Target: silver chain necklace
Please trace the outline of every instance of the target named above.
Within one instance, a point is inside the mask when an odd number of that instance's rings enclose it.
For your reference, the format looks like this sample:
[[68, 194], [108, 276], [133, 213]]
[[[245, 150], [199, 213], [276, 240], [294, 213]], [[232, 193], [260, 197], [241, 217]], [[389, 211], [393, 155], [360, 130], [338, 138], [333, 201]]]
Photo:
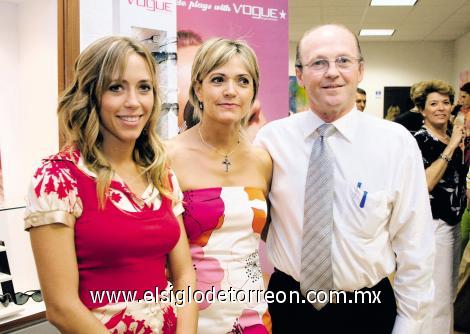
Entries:
[[221, 163], [225, 165], [225, 171], [229, 173], [229, 167], [232, 165], [229, 159], [229, 158], [237, 149], [240, 142], [239, 138], [236, 144], [235, 144], [233, 149], [228, 153], [222, 153], [218, 151], [215, 147], [205, 141], [202, 135], [201, 131], [201, 127], [199, 124], [198, 129], [198, 131], [200, 138], [204, 145], [208, 146], [210, 148], [218, 154], [223, 156], [224, 158], [223, 162]]

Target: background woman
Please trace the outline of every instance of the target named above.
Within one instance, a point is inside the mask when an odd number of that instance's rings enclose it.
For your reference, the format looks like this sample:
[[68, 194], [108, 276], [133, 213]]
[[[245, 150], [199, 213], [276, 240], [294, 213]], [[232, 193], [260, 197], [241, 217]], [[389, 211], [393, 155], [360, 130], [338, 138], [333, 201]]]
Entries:
[[[462, 107], [459, 113], [457, 118], [462, 117], [465, 122], [465, 131], [466, 135], [465, 142], [465, 161], [468, 167], [470, 163], [470, 113], [468, 112], [470, 109], [470, 82], [466, 82], [460, 89], [460, 95], [462, 98], [460, 102]], [[461, 221], [461, 237], [462, 253], [470, 239], [470, 170], [466, 177], [467, 184], [467, 188], [466, 192], [467, 198], [467, 207]]]
[[[200, 311], [198, 332], [206, 334], [235, 333], [270, 333], [270, 319], [265, 302], [259, 298], [264, 286], [259, 260], [258, 247], [261, 233], [265, 225], [267, 212], [266, 198], [269, 188], [272, 171], [272, 161], [267, 152], [253, 146], [245, 136], [242, 127], [246, 122], [258, 91], [259, 71], [255, 54], [244, 42], [224, 39], [211, 39], [204, 43], [197, 52], [191, 74], [190, 99], [200, 119], [198, 124], [179, 135], [170, 142], [170, 158], [184, 194], [184, 223], [189, 238], [193, 263], [196, 269], [198, 289], [205, 291], [214, 289], [216, 296], [222, 289], [232, 301], [237, 293], [239, 302], [225, 302], [209, 301], [199, 304]], [[255, 297], [253, 291], [260, 291]]]
[[[165, 273], [165, 264], [168, 258], [175, 289], [184, 289], [195, 284], [195, 274], [191, 265], [187, 241], [181, 218], [180, 188], [167, 166], [166, 155], [155, 129], [160, 107], [156, 78], [156, 66], [149, 52], [139, 42], [123, 37], [107, 37], [97, 41], [84, 50], [76, 62], [74, 79], [59, 101], [58, 114], [68, 145], [61, 152], [44, 160], [32, 179], [24, 227], [29, 230], [40, 281], [49, 320], [63, 333], [187, 333], [195, 333], [197, 314], [194, 302], [178, 309], [169, 301], [138, 302], [147, 290], [152, 291], [170, 289]], [[146, 300], [155, 299], [155, 295], [147, 295]]]
[[415, 137], [422, 152], [434, 222], [430, 227], [435, 229], [436, 249], [434, 272], [433, 276], [435, 287], [435, 293], [432, 312], [432, 322], [431, 327], [432, 333], [441, 334], [452, 333], [453, 303], [455, 295], [460, 253], [460, 239], [459, 222], [466, 206], [465, 197], [465, 179], [467, 168], [463, 162], [461, 144], [463, 136], [463, 126], [458, 124], [454, 125], [452, 133], [448, 130], [448, 126], [454, 95], [454, 89], [448, 84], [439, 80], [423, 81], [418, 87], [414, 95], [414, 102], [423, 115], [424, 123], [422, 129], [415, 133]]
[[394, 121], [396, 117], [400, 114], [400, 107], [397, 105], [393, 104], [387, 109], [387, 113], [385, 119], [392, 121]]

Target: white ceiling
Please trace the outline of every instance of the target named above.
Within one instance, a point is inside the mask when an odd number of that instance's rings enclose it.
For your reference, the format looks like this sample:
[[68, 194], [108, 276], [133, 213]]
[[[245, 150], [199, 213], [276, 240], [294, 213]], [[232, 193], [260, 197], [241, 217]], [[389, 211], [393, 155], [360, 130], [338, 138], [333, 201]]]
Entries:
[[470, 0], [420, 0], [412, 7], [369, 7], [370, 0], [288, 0], [289, 8], [289, 40], [294, 43], [299, 40], [303, 32], [316, 25], [328, 23], [338, 23], [343, 24], [357, 34], [362, 28], [377, 29], [396, 29], [393, 36], [380, 37], [372, 36], [361, 36], [360, 41], [452, 41], [470, 31]]
[[[315, 25], [329, 23], [342, 23], [357, 34], [362, 28], [375, 29], [396, 29], [394, 35], [385, 37], [369, 36], [361, 36], [360, 41], [452, 41], [470, 31], [470, 0], [420, 0], [412, 7], [391, 7], [387, 6], [369, 7], [370, 0], [288, 0], [289, 10], [289, 40], [296, 43], [304, 32]], [[27, 0], [0, 0], [0, 2], [20, 3]]]

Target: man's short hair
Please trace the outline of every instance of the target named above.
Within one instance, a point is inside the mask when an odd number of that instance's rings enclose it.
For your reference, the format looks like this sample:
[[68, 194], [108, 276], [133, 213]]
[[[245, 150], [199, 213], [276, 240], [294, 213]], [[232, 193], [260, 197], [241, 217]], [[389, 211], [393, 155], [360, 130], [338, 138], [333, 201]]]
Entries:
[[357, 93], [362, 94], [360, 95], [365, 95], [365, 96], [367, 95], [365, 90], [361, 88], [357, 87]]

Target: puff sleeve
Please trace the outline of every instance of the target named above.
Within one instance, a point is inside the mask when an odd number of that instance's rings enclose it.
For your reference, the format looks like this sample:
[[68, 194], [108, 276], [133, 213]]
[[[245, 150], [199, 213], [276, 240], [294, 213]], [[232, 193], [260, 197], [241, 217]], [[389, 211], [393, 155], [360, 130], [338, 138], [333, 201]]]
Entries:
[[77, 218], [81, 216], [83, 208], [82, 202], [78, 193], [77, 181], [73, 176], [65, 161], [44, 160], [40, 167], [36, 171], [33, 176], [28, 190], [27, 201], [27, 206], [25, 212], [25, 230], [42, 225], [58, 223], [73, 228]]

